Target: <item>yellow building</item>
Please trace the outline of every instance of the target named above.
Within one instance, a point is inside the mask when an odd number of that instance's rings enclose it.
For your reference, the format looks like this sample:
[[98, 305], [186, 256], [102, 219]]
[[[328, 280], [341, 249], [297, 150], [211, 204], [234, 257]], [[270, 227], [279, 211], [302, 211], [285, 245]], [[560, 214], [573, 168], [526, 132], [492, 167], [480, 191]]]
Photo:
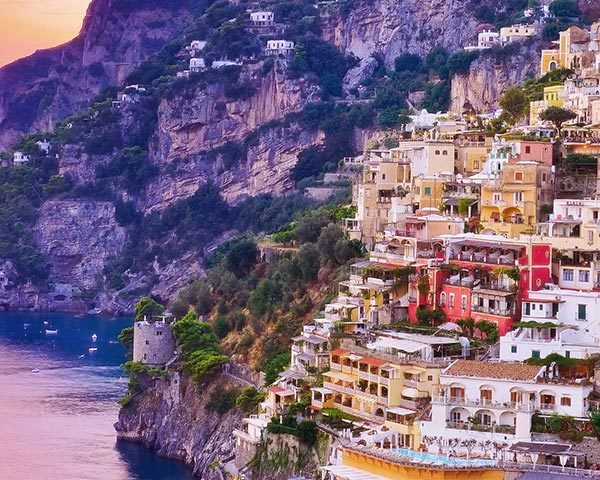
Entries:
[[470, 175], [481, 172], [491, 146], [491, 144], [487, 145], [483, 142], [465, 142], [456, 146], [456, 154], [457, 152], [455, 165], [457, 173], [465, 175]]
[[438, 210], [442, 202], [442, 198], [444, 194], [444, 184], [452, 180], [452, 176], [430, 175], [432, 176], [421, 176], [414, 178], [413, 201], [413, 205], [419, 209], [433, 209]]
[[539, 125], [542, 123], [539, 117], [540, 113], [544, 111], [551, 106], [563, 107], [564, 103], [562, 97], [562, 93], [564, 89], [563, 84], [549, 86], [544, 88], [543, 96], [543, 100], [530, 102], [530, 126]]
[[551, 71], [562, 68], [568, 68], [577, 69], [581, 67], [581, 53], [587, 50], [581, 46], [588, 43], [590, 39], [590, 33], [576, 26], [570, 26], [567, 30], [560, 32], [559, 40], [554, 42], [559, 47], [556, 49], [546, 49], [542, 50], [541, 59], [541, 76]]
[[400, 363], [397, 357], [388, 356], [384, 354], [356, 347], [351, 349], [335, 349], [330, 354], [330, 371], [323, 373], [323, 388], [312, 388], [313, 396], [312, 407], [317, 410], [326, 406], [334, 407], [347, 414], [362, 420], [394, 428], [399, 434], [399, 445], [410, 448], [416, 448], [420, 443], [419, 422], [415, 420], [421, 410], [437, 392], [441, 367], [439, 363], [420, 361]]
[[535, 224], [541, 220], [540, 210], [542, 205], [551, 205], [553, 198], [553, 175], [551, 166], [530, 161], [519, 161], [505, 164], [501, 171], [490, 180], [482, 184], [481, 199], [481, 233], [505, 235], [509, 238], [514, 238], [524, 233], [533, 232]]

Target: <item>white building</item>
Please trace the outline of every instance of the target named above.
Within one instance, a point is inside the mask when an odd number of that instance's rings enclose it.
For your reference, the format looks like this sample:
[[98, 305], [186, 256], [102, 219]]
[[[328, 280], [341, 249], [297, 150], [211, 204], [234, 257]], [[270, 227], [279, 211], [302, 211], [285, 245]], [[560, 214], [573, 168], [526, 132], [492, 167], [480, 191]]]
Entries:
[[465, 47], [465, 50], [470, 51], [477, 50], [481, 50], [488, 49], [496, 45], [500, 44], [500, 33], [492, 30], [485, 30], [478, 34], [478, 40], [477, 45], [473, 46], [469, 46]]
[[548, 285], [546, 289], [529, 292], [528, 299], [523, 301], [521, 325], [500, 338], [500, 360], [522, 361], [532, 358], [544, 358], [553, 352], [568, 358], [586, 358], [591, 355], [600, 353], [600, 292], [585, 292], [574, 290], [567, 290]]
[[197, 58], [195, 57], [190, 59], [189, 66], [189, 71], [192, 73], [196, 73], [200, 72], [206, 68], [205, 62], [204, 58]]
[[281, 55], [285, 56], [293, 54], [295, 50], [295, 44], [293, 41], [278, 39], [280, 40], [268, 40], [265, 51], [266, 55], [273, 56], [277, 56]]
[[203, 40], [193, 40], [188, 48], [192, 56], [196, 56], [199, 53], [205, 49], [207, 42]]
[[249, 16], [250, 16], [250, 22], [255, 26], [272, 26], [274, 23], [274, 13], [270, 11], [259, 11], [255, 12], [251, 12]]
[[40, 149], [42, 151], [47, 155], [49, 154], [51, 146], [50, 141], [49, 143], [46, 139], [42, 139], [44, 140], [38, 141], [36, 143]]
[[223, 67], [230, 66], [240, 66], [241, 64], [242, 63], [228, 60], [219, 60], [217, 61], [213, 61], [211, 65], [211, 68], [215, 69], [219, 69]]
[[431, 420], [420, 423], [422, 436], [434, 437], [441, 441], [430, 447], [437, 449], [439, 443], [446, 448], [462, 449], [459, 442], [474, 439], [483, 449], [486, 441], [513, 444], [517, 441], [531, 441], [531, 417], [536, 412], [546, 415], [554, 413], [580, 418], [587, 417], [588, 397], [592, 390], [591, 382], [570, 383], [546, 376], [544, 367], [529, 365], [521, 363], [466, 360], [461, 359], [454, 362], [440, 374], [440, 395], [432, 398]]
[[16, 166], [21, 166], [27, 164], [30, 160], [30, 156], [26, 155], [19, 151], [15, 151], [13, 155], [13, 164]]
[[304, 326], [301, 335], [292, 338], [291, 355], [291, 368], [305, 369], [309, 366], [318, 370], [322, 370], [326, 368], [329, 362], [329, 339], [323, 336], [315, 334], [316, 327], [312, 325]]

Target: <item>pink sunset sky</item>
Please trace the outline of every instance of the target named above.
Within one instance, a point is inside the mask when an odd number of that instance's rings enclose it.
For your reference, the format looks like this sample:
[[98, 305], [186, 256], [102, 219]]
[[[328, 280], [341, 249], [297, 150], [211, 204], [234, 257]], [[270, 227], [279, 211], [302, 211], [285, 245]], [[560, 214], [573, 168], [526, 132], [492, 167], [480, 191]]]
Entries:
[[0, 18], [0, 66], [33, 53], [35, 50], [59, 45], [73, 38], [78, 32], [81, 26], [89, 0], [0, 0], [1, 13]]

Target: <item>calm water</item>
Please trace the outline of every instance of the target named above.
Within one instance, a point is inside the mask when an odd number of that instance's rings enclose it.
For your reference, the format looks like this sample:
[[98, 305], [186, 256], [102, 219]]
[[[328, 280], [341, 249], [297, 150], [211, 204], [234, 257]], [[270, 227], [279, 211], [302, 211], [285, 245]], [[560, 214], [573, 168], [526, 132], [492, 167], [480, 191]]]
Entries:
[[[117, 418], [118, 408], [117, 399], [122, 398], [127, 382], [119, 365], [124, 361], [124, 349], [115, 340], [121, 329], [132, 322], [128, 319], [114, 319], [92, 316], [78, 319], [65, 314], [17, 314], [0, 312], [0, 480], [189, 480], [193, 478], [189, 470], [180, 463], [160, 458], [141, 446], [116, 441], [113, 425]], [[93, 344], [91, 337], [95, 332], [97, 352], [87, 351]], [[58, 329], [58, 335], [47, 335], [44, 329]], [[40, 369], [39, 373], [33, 373], [31, 369]]]

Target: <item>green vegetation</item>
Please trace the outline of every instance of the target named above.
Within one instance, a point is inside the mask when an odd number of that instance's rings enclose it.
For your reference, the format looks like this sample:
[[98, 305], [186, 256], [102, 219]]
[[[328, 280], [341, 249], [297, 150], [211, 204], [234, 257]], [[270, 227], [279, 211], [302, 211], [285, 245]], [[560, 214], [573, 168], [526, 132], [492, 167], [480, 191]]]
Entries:
[[552, 122], [558, 131], [559, 135], [560, 135], [563, 123], [573, 119], [577, 117], [575, 113], [567, 109], [555, 106], [550, 106], [539, 114], [539, 118], [543, 121], [548, 121]]
[[311, 447], [316, 443], [317, 439], [318, 430], [316, 422], [309, 420], [305, 420], [299, 423], [291, 416], [284, 416], [282, 422], [277, 418], [274, 417], [267, 426], [267, 430], [271, 433], [276, 434], [288, 434], [296, 436], [300, 441]]
[[162, 315], [164, 313], [165, 307], [149, 297], [143, 297], [135, 304], [135, 320], [140, 321], [146, 319], [151, 321], [153, 317]]
[[275, 381], [278, 375], [290, 365], [291, 357], [291, 352], [288, 350], [284, 350], [284, 351], [275, 356], [273, 359], [266, 364], [263, 370], [265, 374], [265, 384], [269, 385]]
[[228, 357], [221, 354], [219, 342], [209, 323], [199, 321], [196, 313], [192, 309], [185, 316], [173, 324], [173, 331], [175, 338], [180, 350], [181, 369], [191, 374], [198, 385], [203, 384], [208, 378], [212, 374], [224, 364], [228, 361]]
[[529, 100], [524, 91], [520, 87], [512, 86], [506, 89], [499, 100], [500, 105], [503, 110], [503, 114], [505, 114], [509, 123], [514, 124], [527, 114], [529, 107]]

